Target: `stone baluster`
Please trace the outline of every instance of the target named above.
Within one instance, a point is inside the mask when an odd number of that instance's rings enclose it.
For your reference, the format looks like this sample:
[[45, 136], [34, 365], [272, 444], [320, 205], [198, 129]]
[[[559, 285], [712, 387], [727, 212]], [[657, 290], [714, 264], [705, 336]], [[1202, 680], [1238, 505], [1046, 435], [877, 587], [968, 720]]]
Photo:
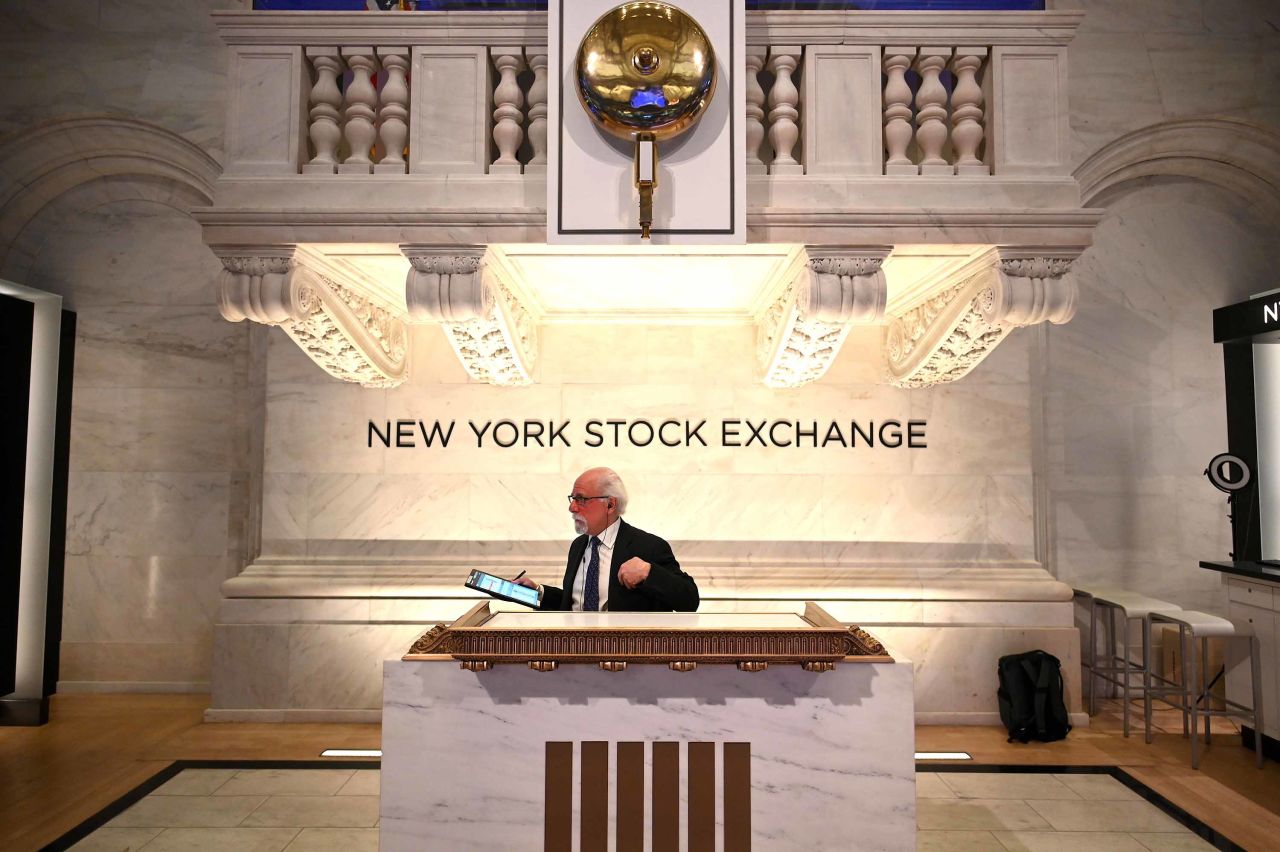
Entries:
[[923, 79], [916, 96], [917, 118], [916, 138], [921, 152], [920, 174], [925, 175], [953, 174], [955, 169], [941, 156], [948, 137], [947, 116], [947, 92], [940, 79], [940, 74], [945, 67], [951, 54], [950, 48], [921, 48], [914, 66]]
[[342, 64], [337, 47], [307, 47], [305, 52], [315, 71], [315, 83], [310, 92], [309, 130], [308, 134], [315, 150], [315, 156], [301, 168], [304, 174], [334, 174], [337, 170], [337, 151], [341, 138], [341, 129], [339, 124], [342, 95], [337, 84], [337, 78], [342, 70]]
[[545, 51], [545, 47], [540, 46], [526, 49], [534, 78], [529, 90], [528, 133], [532, 153], [531, 158], [525, 169], [526, 173], [544, 173], [546, 169], [548, 96], [547, 72], [548, 56], [545, 52], [539, 53], [534, 51]]
[[914, 47], [884, 47], [884, 67], [887, 77], [884, 93], [884, 135], [886, 151], [885, 175], [913, 175], [919, 173], [919, 169], [907, 155], [913, 132], [911, 123], [912, 115], [912, 93], [905, 76], [914, 58], [916, 51]]
[[746, 130], [746, 168], [748, 174], [761, 174], [767, 172], [767, 167], [760, 158], [760, 149], [764, 138], [765, 94], [759, 82], [759, 74], [765, 63], [767, 52], [764, 48], [748, 49], [745, 56], [746, 74]]
[[977, 151], [984, 134], [983, 91], [977, 80], [977, 74], [988, 52], [986, 47], [958, 47], [950, 67], [957, 81], [952, 94], [952, 140], [956, 153], [956, 175], [990, 175], [990, 167], [977, 157]]
[[380, 94], [379, 121], [379, 138], [383, 151], [382, 158], [374, 168], [374, 173], [388, 173], [403, 174], [408, 171], [404, 155], [408, 138], [408, 117], [409, 91], [407, 77], [409, 50], [403, 47], [378, 47], [376, 53], [388, 75]]
[[791, 155], [799, 137], [799, 92], [792, 79], [792, 74], [798, 66], [802, 49], [798, 46], [780, 46], [771, 48], [767, 67], [776, 77], [768, 97], [770, 129], [769, 139], [774, 151], [774, 159], [768, 170], [773, 174], [803, 174], [803, 166]]
[[344, 174], [370, 174], [373, 168], [371, 153], [376, 137], [374, 122], [376, 116], [377, 94], [373, 81], [373, 76], [379, 67], [372, 47], [342, 47], [341, 52], [353, 74], [353, 78], [346, 90], [345, 123], [344, 131], [349, 150], [348, 156], [339, 167], [338, 172]]
[[489, 168], [490, 173], [520, 174], [521, 166], [515, 155], [523, 139], [522, 123], [524, 98], [517, 81], [517, 75], [524, 67], [523, 55], [518, 49], [506, 48], [491, 48], [491, 55], [500, 78], [493, 95], [495, 109], [493, 113], [494, 125], [492, 135], [500, 154]]

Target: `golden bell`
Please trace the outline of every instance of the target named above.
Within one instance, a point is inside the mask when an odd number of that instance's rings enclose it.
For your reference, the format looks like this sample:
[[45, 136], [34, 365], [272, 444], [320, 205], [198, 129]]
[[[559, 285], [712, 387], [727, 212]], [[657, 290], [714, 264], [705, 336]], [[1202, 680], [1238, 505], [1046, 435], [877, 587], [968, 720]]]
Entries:
[[630, 2], [617, 6], [600, 17], [582, 38], [575, 64], [575, 82], [581, 105], [604, 131], [629, 141], [639, 132], [652, 133], [657, 142], [673, 138], [691, 128], [712, 101], [717, 79], [714, 51], [703, 28], [684, 11], [663, 2]]

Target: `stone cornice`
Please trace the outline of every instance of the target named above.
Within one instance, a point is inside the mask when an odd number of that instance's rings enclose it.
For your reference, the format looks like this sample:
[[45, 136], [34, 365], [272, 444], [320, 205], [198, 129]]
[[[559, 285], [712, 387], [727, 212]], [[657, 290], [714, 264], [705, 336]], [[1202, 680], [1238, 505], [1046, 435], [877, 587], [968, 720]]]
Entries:
[[[1085, 13], [1076, 11], [957, 11], [935, 12], [901, 11], [818, 11], [749, 12], [746, 16], [747, 44], [973, 44], [996, 46], [1007, 44], [1061, 46], [1070, 43]], [[210, 13], [221, 39], [228, 45], [337, 45], [357, 43], [390, 44], [453, 44], [542, 46], [547, 42], [547, 12], [508, 11], [392, 12], [263, 12], [217, 11]]]
[[965, 279], [953, 280], [896, 315], [890, 323], [885, 342], [886, 367], [890, 383], [903, 387], [920, 387], [955, 381], [970, 373], [1013, 329], [1045, 322], [1063, 324], [1075, 316], [1078, 287], [1067, 274], [1077, 252], [1054, 253], [1040, 249], [1004, 248], [984, 255], [978, 263], [967, 266]]
[[891, 321], [885, 340], [885, 353], [890, 382], [901, 387], [921, 387], [958, 380], [972, 370], [1007, 334], [1009, 329], [987, 323], [979, 307], [979, 296], [991, 286], [995, 271], [989, 268], [926, 299]]
[[473, 379], [490, 384], [507, 386], [531, 384], [538, 350], [537, 317], [504, 280], [503, 267], [487, 263], [484, 246], [432, 245], [407, 244], [400, 247], [412, 266], [406, 277], [405, 294], [410, 318], [417, 322], [435, 321], [440, 324], [463, 367]]
[[748, 12], [746, 37], [748, 45], [797, 44], [906, 44], [922, 46], [967, 44], [997, 46], [1009, 44], [1063, 46], [1071, 41], [1086, 13], [1079, 11], [956, 11], [934, 12], [908, 11], [787, 11]]
[[507, 11], [359, 12], [214, 11], [210, 14], [221, 38], [227, 45], [271, 45], [294, 44], [313, 46], [356, 44], [518, 46], [538, 47], [547, 45], [546, 12]]
[[829, 369], [853, 325], [878, 323], [883, 316], [887, 295], [887, 286], [881, 266], [891, 249], [887, 247], [847, 248], [808, 246], [806, 261], [787, 281], [781, 293], [764, 312], [759, 322], [757, 336], [757, 352], [765, 385], [772, 387], [796, 387], [820, 379]]
[[215, 250], [224, 266], [218, 285], [218, 306], [224, 318], [233, 322], [248, 320], [281, 328], [313, 361], [335, 378], [369, 387], [391, 387], [403, 383], [407, 377], [407, 337], [402, 319], [358, 286], [329, 277], [306, 264], [311, 256], [290, 246], [221, 246]]

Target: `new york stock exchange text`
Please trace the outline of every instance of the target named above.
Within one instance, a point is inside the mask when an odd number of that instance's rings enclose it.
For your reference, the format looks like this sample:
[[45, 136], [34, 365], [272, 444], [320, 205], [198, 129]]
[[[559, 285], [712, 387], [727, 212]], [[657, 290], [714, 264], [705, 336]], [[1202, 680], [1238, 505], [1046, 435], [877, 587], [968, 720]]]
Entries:
[[587, 447], [737, 447], [851, 448], [926, 449], [927, 421], [887, 419], [859, 421], [729, 418], [716, 421], [623, 419], [586, 420], [576, 427], [573, 420], [508, 419], [465, 422], [466, 430], [457, 428], [459, 421], [400, 419], [368, 422], [367, 447], [445, 449], [454, 441], [474, 441], [477, 448], [570, 447], [580, 444]]

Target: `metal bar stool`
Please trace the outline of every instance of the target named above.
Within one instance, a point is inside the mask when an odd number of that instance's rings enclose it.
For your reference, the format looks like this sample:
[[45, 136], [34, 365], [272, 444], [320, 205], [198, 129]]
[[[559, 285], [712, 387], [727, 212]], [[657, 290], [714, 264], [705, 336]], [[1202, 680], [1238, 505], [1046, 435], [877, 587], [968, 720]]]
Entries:
[[[1119, 687], [1122, 698], [1123, 737], [1130, 736], [1131, 697], [1132, 679], [1135, 675], [1141, 677], [1141, 688], [1145, 689], [1150, 671], [1150, 637], [1146, 630], [1142, 631], [1141, 664], [1135, 666], [1132, 656], [1130, 621], [1143, 619], [1151, 612], [1181, 612], [1179, 605], [1135, 593], [1117, 590], [1097, 590], [1092, 593], [1093, 603], [1091, 626], [1101, 618], [1107, 643], [1105, 663], [1097, 659], [1096, 644], [1091, 637], [1091, 708], [1096, 708], [1097, 682], [1101, 681]], [[1117, 617], [1120, 623], [1120, 653], [1116, 655]]]
[[1086, 672], [1084, 684], [1088, 688], [1089, 698], [1088, 714], [1092, 716], [1097, 714], [1096, 698], [1097, 693], [1093, 679], [1093, 673], [1097, 663], [1097, 649], [1096, 644], [1098, 612], [1095, 602], [1095, 596], [1105, 597], [1110, 594], [1120, 594], [1124, 591], [1116, 587], [1102, 587], [1093, 589], [1073, 588], [1073, 604], [1080, 603], [1088, 607], [1089, 619], [1087, 650], [1082, 656], [1082, 667]]
[[[1145, 742], [1152, 743], [1151, 721], [1153, 697], [1182, 709], [1184, 732], [1186, 737], [1188, 715], [1190, 719], [1191, 765], [1194, 770], [1199, 768], [1200, 751], [1198, 733], [1198, 717], [1205, 716], [1205, 743], [1210, 744], [1210, 720], [1212, 716], [1230, 716], [1232, 708], [1249, 716], [1253, 729], [1258, 732], [1263, 714], [1261, 681], [1260, 644], [1251, 627], [1245, 624], [1238, 625], [1224, 618], [1199, 611], [1184, 610], [1176, 612], [1149, 612], [1144, 621], [1144, 640], [1149, 646], [1153, 624], [1166, 623], [1178, 627], [1182, 682], [1179, 686], [1147, 671], [1144, 693]], [[1218, 677], [1209, 682], [1206, 670], [1209, 638], [1220, 638], [1227, 642], [1243, 641], [1249, 644], [1252, 693], [1252, 707], [1247, 707], [1226, 698], [1224, 710], [1212, 710], [1210, 690]], [[1255, 736], [1256, 763], [1260, 769], [1263, 765], [1262, 736]], [[1180, 705], [1168, 700], [1165, 695], [1180, 697]], [[1200, 642], [1199, 656], [1202, 663], [1197, 664], [1197, 638]], [[1161, 685], [1153, 685], [1152, 680], [1159, 681]]]

